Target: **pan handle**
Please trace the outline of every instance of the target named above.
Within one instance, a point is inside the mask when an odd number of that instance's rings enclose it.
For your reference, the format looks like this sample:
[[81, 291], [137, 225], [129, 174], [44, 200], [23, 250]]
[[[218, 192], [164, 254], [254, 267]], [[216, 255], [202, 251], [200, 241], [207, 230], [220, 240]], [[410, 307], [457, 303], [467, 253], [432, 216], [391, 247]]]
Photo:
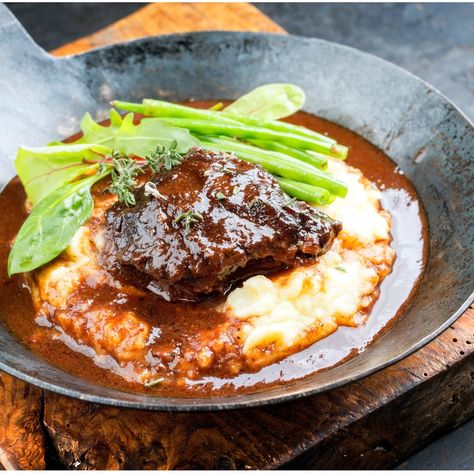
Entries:
[[21, 24], [18, 20], [4, 4], [0, 4], [0, 49], [5, 48], [18, 57], [22, 57], [26, 53], [31, 55], [47, 57], [51, 58], [51, 56], [36, 43]]

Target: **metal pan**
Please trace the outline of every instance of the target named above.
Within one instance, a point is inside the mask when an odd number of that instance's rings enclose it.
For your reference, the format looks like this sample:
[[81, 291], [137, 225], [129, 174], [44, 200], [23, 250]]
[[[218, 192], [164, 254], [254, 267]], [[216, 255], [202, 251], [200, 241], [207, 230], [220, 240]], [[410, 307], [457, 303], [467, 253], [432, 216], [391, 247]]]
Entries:
[[104, 117], [111, 99], [138, 100], [144, 97], [159, 97], [171, 100], [235, 98], [250, 89], [266, 82], [290, 82], [300, 85], [307, 93], [306, 111], [338, 123], [360, 134], [388, 154], [415, 184], [428, 215], [431, 238], [429, 262], [418, 293], [405, 313], [387, 333], [356, 357], [338, 366], [297, 382], [251, 394], [200, 399], [166, 398], [129, 393], [96, 385], [69, 374], [37, 357], [13, 338], [4, 327], [0, 326], [0, 369], [40, 387], [85, 400], [113, 405], [152, 409], [185, 410], [233, 408], [258, 405], [291, 399], [327, 390], [358, 379], [396, 362], [426, 344], [462, 314], [472, 300], [474, 268], [473, 187], [474, 127], [458, 109], [432, 87], [413, 75], [383, 60], [347, 47], [315, 39], [264, 34], [215, 32], [154, 37], [108, 47], [71, 57], [53, 58], [35, 44], [4, 6], [0, 6], [0, 154], [1, 188], [14, 175], [12, 160], [18, 145], [37, 145], [69, 135], [78, 129], [79, 119], [87, 110]]

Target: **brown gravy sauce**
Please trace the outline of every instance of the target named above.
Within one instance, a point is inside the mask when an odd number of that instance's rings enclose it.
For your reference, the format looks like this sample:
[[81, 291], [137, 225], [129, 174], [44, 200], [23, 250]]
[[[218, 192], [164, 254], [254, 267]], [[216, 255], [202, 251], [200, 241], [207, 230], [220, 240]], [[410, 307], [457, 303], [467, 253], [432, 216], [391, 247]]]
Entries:
[[[340, 143], [350, 147], [347, 163], [360, 169], [368, 179], [376, 183], [382, 191], [382, 206], [392, 214], [392, 245], [397, 255], [391, 273], [382, 281], [380, 295], [373, 308], [366, 324], [357, 328], [341, 327], [333, 334], [305, 349], [254, 373], [242, 373], [234, 378], [206, 377], [196, 380], [188, 381], [187, 386], [180, 387], [172, 386], [148, 389], [138, 384], [127, 382], [112, 371], [119, 366], [111, 356], [103, 356], [94, 362], [92, 349], [82, 346], [65, 334], [54, 340], [47, 320], [35, 320], [30, 293], [22, 275], [18, 275], [8, 278], [6, 271], [10, 242], [14, 238], [26, 216], [24, 206], [25, 194], [18, 178], [12, 179], [0, 195], [0, 204], [3, 214], [0, 224], [0, 319], [20, 341], [42, 357], [69, 372], [102, 385], [112, 386], [127, 390], [153, 392], [166, 396], [202, 396], [260, 390], [265, 386], [279, 384], [307, 376], [340, 363], [355, 355], [386, 330], [408, 305], [417, 287], [427, 259], [428, 243], [427, 221], [414, 187], [398, 168], [384, 153], [356, 134], [335, 124], [300, 111], [288, 121], [328, 134]], [[180, 306], [172, 317], [158, 323], [161, 328], [166, 324], [166, 339], [171, 340], [182, 332], [192, 333], [193, 329], [212, 328], [219, 318], [204, 305]], [[205, 102], [194, 102], [192, 106], [209, 107], [213, 103]]]

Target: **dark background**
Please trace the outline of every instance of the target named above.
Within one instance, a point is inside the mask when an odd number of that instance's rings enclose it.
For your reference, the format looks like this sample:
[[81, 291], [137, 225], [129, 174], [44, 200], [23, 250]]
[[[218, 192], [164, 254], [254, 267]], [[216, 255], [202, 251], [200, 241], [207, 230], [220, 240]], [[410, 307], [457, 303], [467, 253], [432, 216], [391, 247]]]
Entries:
[[[447, 96], [474, 121], [474, 4], [336, 4], [260, 3], [254, 5], [292, 34], [316, 37], [345, 44], [377, 55], [403, 67], [431, 83]], [[111, 4], [90, 3], [48, 4], [16, 4], [6, 3], [39, 44], [48, 51], [80, 37], [90, 34], [131, 13], [144, 5], [131, 3]], [[446, 435], [400, 465], [403, 469], [474, 469], [474, 419]]]

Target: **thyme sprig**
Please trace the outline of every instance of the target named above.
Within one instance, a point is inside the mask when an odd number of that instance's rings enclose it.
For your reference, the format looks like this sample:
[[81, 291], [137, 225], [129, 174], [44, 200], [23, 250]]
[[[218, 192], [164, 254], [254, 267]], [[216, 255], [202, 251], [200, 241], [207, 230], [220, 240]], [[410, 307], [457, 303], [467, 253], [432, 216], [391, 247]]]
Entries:
[[107, 165], [112, 166], [111, 176], [112, 183], [108, 190], [113, 193], [117, 194], [119, 201], [127, 206], [135, 205], [136, 201], [133, 191], [137, 184], [136, 178], [139, 174], [144, 172], [144, 167], [148, 166], [152, 172], [157, 173], [163, 168], [169, 170], [182, 163], [183, 157], [176, 151], [177, 143], [174, 139], [168, 150], [163, 146], [158, 146], [151, 155], [144, 158], [133, 157], [116, 151], [112, 152], [111, 159], [107, 159], [99, 163], [97, 173], [103, 173]]
[[184, 222], [184, 226], [185, 234], [189, 232], [191, 225], [196, 222], [201, 221], [203, 220], [203, 216], [199, 212], [195, 212], [192, 210], [190, 210], [177, 216], [174, 223], [178, 223], [182, 221]]
[[167, 170], [171, 170], [175, 166], [181, 164], [183, 158], [181, 154], [176, 151], [177, 145], [177, 141], [173, 139], [173, 141], [168, 149], [162, 145], [162, 147], [158, 146], [154, 152], [150, 156], [146, 157], [147, 163], [151, 170], [156, 173], [163, 167]]
[[135, 187], [137, 183], [135, 179], [143, 171], [142, 169], [135, 159], [122, 153], [114, 152], [112, 154], [112, 164], [113, 168], [111, 172], [112, 183], [109, 188], [110, 192], [117, 194], [119, 201], [123, 203], [127, 206], [132, 206], [137, 202], [132, 191]]

